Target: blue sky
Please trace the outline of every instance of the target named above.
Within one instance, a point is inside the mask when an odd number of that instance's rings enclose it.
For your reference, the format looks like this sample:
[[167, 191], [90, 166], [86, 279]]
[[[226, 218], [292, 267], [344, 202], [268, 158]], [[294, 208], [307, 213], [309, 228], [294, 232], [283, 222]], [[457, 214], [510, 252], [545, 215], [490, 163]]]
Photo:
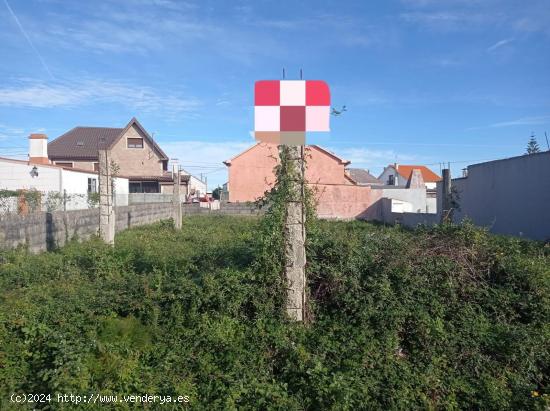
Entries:
[[212, 186], [226, 182], [226, 170], [220, 162], [233, 156], [253, 143], [249, 133], [253, 126], [253, 82], [258, 79], [280, 79], [283, 66], [289, 79], [298, 78], [301, 67], [306, 79], [324, 79], [331, 85], [333, 106], [347, 105], [348, 112], [331, 120], [331, 133], [314, 137], [310, 142], [319, 144], [352, 161], [352, 166], [368, 168], [377, 175], [390, 162], [430, 164], [438, 172], [440, 163], [451, 162], [454, 175], [470, 163], [522, 154], [532, 131], [537, 135], [541, 147], [546, 148], [544, 132], [550, 132], [550, 2], [546, 0], [420, 0], [366, 1], [208, 1], [144, 0], [69, 1], [53, 0], [0, 0], [0, 156], [26, 157], [27, 137], [30, 132], [45, 132], [51, 140], [76, 125], [122, 127], [135, 115], [171, 157], [177, 157], [192, 174], [207, 173]]

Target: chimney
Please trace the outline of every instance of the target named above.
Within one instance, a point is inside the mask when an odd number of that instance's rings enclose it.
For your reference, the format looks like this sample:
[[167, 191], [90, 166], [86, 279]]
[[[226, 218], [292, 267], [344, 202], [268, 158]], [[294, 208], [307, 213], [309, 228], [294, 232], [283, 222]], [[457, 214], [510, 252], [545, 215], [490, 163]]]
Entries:
[[421, 171], [418, 169], [413, 169], [411, 173], [411, 175], [407, 183], [407, 188], [425, 188], [425, 185]]
[[47, 147], [48, 139], [47, 135], [43, 134], [31, 134], [29, 137], [29, 162], [35, 164], [51, 164], [48, 158], [48, 154]]

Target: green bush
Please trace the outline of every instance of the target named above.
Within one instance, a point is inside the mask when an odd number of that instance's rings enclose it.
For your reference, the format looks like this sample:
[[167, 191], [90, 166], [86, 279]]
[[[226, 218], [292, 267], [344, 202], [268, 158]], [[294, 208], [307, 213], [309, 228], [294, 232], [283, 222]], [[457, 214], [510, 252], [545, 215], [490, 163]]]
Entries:
[[[189, 395], [191, 409], [314, 409], [544, 409], [548, 407], [550, 319], [550, 248], [540, 243], [495, 236], [468, 224], [408, 230], [359, 222], [317, 222], [308, 241], [308, 274], [313, 322], [306, 326], [287, 321], [283, 315], [284, 285], [277, 271], [279, 266], [269, 260], [278, 242], [265, 233], [274, 220], [228, 217], [185, 217], [182, 232], [162, 223], [118, 233], [113, 249], [96, 239], [82, 243], [72, 242], [57, 251], [32, 256], [24, 250], [0, 251], [0, 409], [18, 409], [8, 402], [11, 393], [85, 393]], [[74, 409], [52, 402], [52, 409]], [[118, 409], [133, 409], [131, 404], [117, 404]], [[84, 409], [110, 409], [88, 404]], [[177, 409], [166, 404], [160, 409]]]

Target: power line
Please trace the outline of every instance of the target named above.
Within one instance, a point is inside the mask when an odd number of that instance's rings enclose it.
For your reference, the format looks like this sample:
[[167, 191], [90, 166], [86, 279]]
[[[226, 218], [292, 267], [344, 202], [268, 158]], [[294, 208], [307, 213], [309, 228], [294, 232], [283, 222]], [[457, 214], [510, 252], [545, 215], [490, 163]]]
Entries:
[[220, 167], [219, 169], [210, 171], [205, 173], [201, 173], [205, 175], [207, 174], [210, 174], [221, 171], [225, 170], [225, 167]]

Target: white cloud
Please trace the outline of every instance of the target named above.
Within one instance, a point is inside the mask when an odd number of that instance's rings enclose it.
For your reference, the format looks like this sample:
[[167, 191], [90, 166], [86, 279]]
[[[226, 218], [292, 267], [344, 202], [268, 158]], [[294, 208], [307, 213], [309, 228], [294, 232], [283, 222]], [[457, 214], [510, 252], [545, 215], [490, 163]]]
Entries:
[[389, 164], [396, 162], [411, 161], [418, 160], [418, 157], [407, 154], [398, 153], [393, 150], [374, 150], [362, 147], [350, 147], [348, 148], [331, 148], [329, 149], [341, 158], [351, 161], [350, 167], [365, 168], [372, 170], [380, 170]]
[[550, 34], [550, 27], [548, 23], [550, 16], [550, 10], [547, 0], [534, 0], [522, 3], [520, 8], [513, 1], [504, 2], [496, 0], [401, 0], [406, 9], [400, 16], [404, 21], [431, 29], [443, 31], [470, 31], [474, 29], [485, 29], [489, 24], [521, 32], [536, 32]]
[[11, 86], [0, 88], [0, 106], [45, 108], [62, 107], [73, 107], [101, 103], [111, 103], [118, 104], [148, 113], [153, 112], [162, 112], [165, 116], [195, 111], [201, 104], [196, 98], [184, 98], [174, 94], [163, 93], [150, 87], [120, 82], [96, 80], [83, 80], [85, 81], [48, 83], [24, 81], [18, 86]]
[[488, 128], [497, 128], [518, 126], [541, 125], [546, 124], [550, 124], [550, 114], [545, 116], [537, 116], [525, 117], [514, 120], [500, 122], [491, 124], [486, 126], [472, 127], [467, 129], [467, 131], [487, 129]]
[[488, 53], [489, 52], [492, 52], [503, 46], [504, 46], [512, 42], [515, 39], [510, 38], [508, 39], [504, 39], [499, 41], [487, 48]]
[[33, 38], [56, 48], [65, 48], [77, 52], [132, 54], [146, 56], [158, 53], [179, 53], [190, 56], [198, 48], [203, 51], [221, 55], [229, 59], [247, 64], [256, 64], [259, 56], [270, 56], [287, 53], [287, 47], [264, 31], [256, 30], [252, 33], [249, 26], [238, 24], [233, 24], [229, 17], [220, 22], [216, 22], [199, 14], [205, 8], [195, 10], [193, 5], [169, 1], [123, 0], [106, 3], [100, 3], [95, 7], [84, 6], [78, 10], [65, 9], [63, 13], [52, 14], [45, 24], [36, 23]]
[[446, 11], [431, 11], [407, 12], [400, 15], [401, 19], [406, 22], [420, 25], [430, 29], [446, 31], [461, 31], [478, 27], [483, 27], [490, 22], [498, 20], [502, 17], [497, 13], [492, 14], [466, 11], [444, 10]]
[[550, 123], [550, 116], [536, 116], [534, 117], [525, 117], [515, 120], [508, 121], [495, 123], [488, 126], [492, 128], [505, 127], [516, 126], [531, 125], [535, 125], [546, 124]]
[[0, 124], [0, 132], [9, 134], [13, 134], [20, 135], [25, 133], [25, 130], [22, 128], [18, 127], [14, 127], [3, 124]]

